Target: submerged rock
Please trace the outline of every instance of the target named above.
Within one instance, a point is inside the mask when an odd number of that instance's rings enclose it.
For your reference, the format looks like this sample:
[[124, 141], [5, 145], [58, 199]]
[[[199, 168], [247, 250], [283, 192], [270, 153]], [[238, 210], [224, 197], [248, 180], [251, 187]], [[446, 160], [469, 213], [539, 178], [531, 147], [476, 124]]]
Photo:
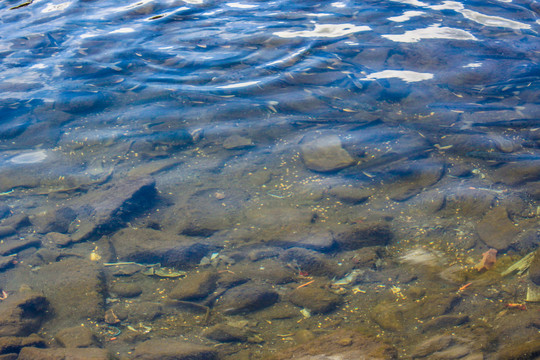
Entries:
[[0, 271], [6, 270], [7, 269], [13, 266], [16, 262], [16, 258], [12, 256], [0, 256]]
[[251, 312], [265, 308], [272, 305], [277, 302], [279, 297], [277, 292], [262, 285], [246, 284], [232, 288], [218, 299], [217, 306], [218, 310], [226, 314], [231, 315]]
[[455, 342], [453, 336], [449, 335], [437, 335], [432, 337], [431, 337], [416, 346], [413, 351], [412, 356], [414, 358], [420, 358], [425, 357], [431, 354], [445, 349]]
[[1, 238], [14, 234], [16, 231], [13, 227], [9, 226], [0, 226], [0, 238]]
[[368, 246], [385, 246], [392, 239], [393, 234], [388, 223], [380, 221], [373, 221], [371, 222], [360, 223], [352, 226], [344, 226], [333, 228], [334, 237], [340, 249], [345, 250], [354, 250]]
[[308, 169], [320, 172], [333, 172], [347, 167], [352, 165], [356, 162], [347, 151], [342, 146], [340, 138], [336, 135], [328, 135], [308, 140], [304, 139], [300, 147], [301, 156], [304, 163]]
[[30, 237], [29, 238], [15, 239], [10, 238], [9, 240], [3, 240], [0, 244], [0, 256], [5, 256], [15, 254], [21, 251], [33, 247], [38, 249], [41, 245], [41, 240]]
[[301, 233], [289, 236], [280, 240], [275, 241], [275, 245], [280, 245], [284, 247], [297, 247], [315, 250], [321, 252], [325, 252], [330, 250], [334, 247], [335, 243], [333, 236], [331, 232], [327, 230], [322, 230], [318, 231], [312, 231], [305, 233]]
[[[439, 360], [462, 359], [467, 360], [471, 360], [469, 357], [465, 358], [466, 355], [470, 354], [472, 350], [469, 346], [465, 345], [456, 345], [452, 346], [445, 350], [431, 354], [430, 359]], [[484, 358], [481, 353], [479, 354], [475, 354], [472, 359], [478, 359], [480, 360]], [[477, 356], [480, 355], [480, 357]]]
[[99, 348], [60, 348], [42, 349], [34, 347], [24, 347], [21, 351], [17, 360], [37, 360], [35, 359], [45, 360], [107, 360], [111, 359], [111, 355], [108, 350]]
[[235, 327], [225, 324], [218, 324], [207, 329], [203, 332], [203, 336], [209, 339], [220, 342], [243, 342], [248, 339], [248, 335], [246, 330], [241, 328]]
[[70, 224], [74, 221], [77, 215], [73, 209], [69, 207], [63, 207], [58, 209], [51, 209], [40, 213], [31, 218], [31, 222], [36, 229], [36, 231], [43, 234], [51, 232], [60, 233], [64, 233], [68, 232]]
[[153, 321], [163, 315], [163, 306], [159, 303], [147, 301], [143, 301], [139, 302], [134, 302], [118, 303], [114, 305], [105, 313], [105, 321], [110, 324], [116, 324], [129, 318], [130, 323], [147, 322]]
[[11, 209], [8, 205], [4, 204], [0, 204], [0, 220], [1, 220], [5, 218], [10, 214], [11, 214]]
[[295, 289], [289, 296], [289, 301], [298, 306], [309, 309], [312, 313], [323, 314], [327, 313], [335, 309], [339, 304], [341, 300], [339, 296], [332, 293], [325, 289], [321, 288], [314, 284]]
[[445, 195], [445, 205], [443, 211], [446, 214], [451, 217], [456, 216], [456, 214], [468, 217], [480, 216], [486, 213], [491, 207], [495, 199], [495, 196], [493, 192], [478, 189], [458, 188], [453, 193]]
[[[239, 222], [242, 217], [244, 207], [248, 204], [249, 196], [248, 192], [241, 189], [227, 189], [226, 191], [218, 188], [208, 188], [196, 192], [190, 196], [186, 203], [177, 208], [171, 214], [171, 218], [167, 221], [174, 224], [172, 227], [176, 233], [195, 237], [199, 236], [206, 237], [211, 235], [218, 231], [228, 229], [235, 224]], [[178, 216], [179, 212], [183, 216]]]
[[92, 237], [110, 232], [120, 227], [133, 216], [149, 208], [155, 201], [157, 194], [155, 186], [155, 181], [150, 177], [144, 177], [140, 178], [132, 178], [113, 184], [109, 189], [89, 193], [87, 196], [82, 196], [77, 203], [78, 207], [76, 210], [81, 223], [71, 237], [74, 242], [84, 241]]
[[437, 183], [443, 175], [444, 169], [444, 164], [430, 160], [420, 160], [398, 165], [397, 167], [390, 170], [391, 175], [395, 180], [395, 182], [391, 184], [389, 191], [389, 197], [396, 201], [404, 201], [419, 193], [425, 188]]
[[59, 247], [65, 247], [71, 244], [72, 240], [70, 236], [69, 235], [55, 232], [49, 232], [46, 236], [46, 240], [55, 245]]
[[65, 328], [59, 331], [55, 336], [56, 341], [62, 346], [68, 348], [85, 348], [95, 346], [97, 342], [94, 334], [89, 327], [85, 326], [73, 326], [75, 327]]
[[23, 291], [18, 293], [12, 294], [6, 299], [0, 302], [0, 336], [27, 336], [38, 330], [49, 308], [49, 303], [45, 297], [40, 293], [29, 291]]
[[452, 315], [448, 314], [450, 315], [445, 315], [439, 316], [428, 321], [424, 323], [423, 330], [425, 332], [436, 331], [444, 328], [458, 326], [463, 324], [469, 321], [469, 315]]
[[403, 329], [405, 323], [404, 316], [404, 310], [398, 304], [391, 302], [383, 302], [376, 305], [369, 314], [371, 319], [378, 325], [383, 329], [389, 331], [399, 331]]
[[232, 135], [224, 140], [223, 145], [224, 148], [228, 150], [234, 150], [243, 149], [254, 146], [253, 141], [249, 138], [237, 135]]
[[535, 284], [540, 286], [540, 250], [536, 250], [534, 257], [529, 268], [529, 279]]
[[110, 292], [120, 297], [127, 298], [131, 298], [139, 296], [142, 292], [142, 288], [136, 283], [132, 283], [114, 282], [110, 289]]
[[50, 321], [62, 327], [69, 327], [89, 319], [102, 319], [104, 314], [104, 302], [105, 286], [101, 267], [95, 262], [74, 257], [65, 258], [60, 261], [42, 265], [38, 272], [32, 272], [27, 281], [35, 288], [39, 288], [45, 295], [50, 303], [55, 315]]
[[477, 225], [476, 229], [481, 240], [488, 246], [497, 250], [503, 250], [512, 245], [515, 237], [520, 231], [509, 218], [506, 208], [498, 206], [489, 211]]
[[502, 349], [498, 353], [498, 359], [509, 359], [513, 360], [530, 359], [536, 359], [540, 354], [540, 340], [536, 339], [530, 339], [532, 340], [525, 341], [515, 344], [503, 344]]
[[342, 201], [347, 203], [356, 204], [361, 203], [369, 199], [374, 193], [374, 189], [363, 187], [362, 188], [350, 186], [339, 186], [337, 187], [333, 187], [329, 190], [329, 194], [337, 198]]
[[503, 183], [507, 185], [517, 185], [525, 182], [534, 181], [540, 179], [540, 160], [536, 160], [534, 161], [521, 161], [509, 163], [505, 164], [498, 168], [493, 172], [493, 176], [495, 181]]
[[198, 264], [204, 256], [214, 248], [207, 244], [194, 241], [190, 238], [147, 228], [143, 229], [126, 228], [119, 231], [110, 238], [110, 242], [113, 248], [118, 261], [134, 261], [132, 262], [151, 264], [160, 263], [162, 266], [183, 269], [190, 268]]
[[246, 223], [250, 225], [246, 232], [246, 234], [242, 236], [244, 240], [263, 242], [272, 244], [273, 243], [278, 245], [286, 243], [290, 243], [289, 239], [298, 236], [297, 234], [304, 234], [312, 228], [314, 219], [316, 215], [311, 209], [307, 209], [280, 205], [273, 207], [264, 207], [257, 211], [253, 211], [246, 213]]
[[195, 344], [180, 340], [168, 338], [170, 339], [158, 339], [146, 341], [136, 346], [132, 359], [135, 360], [213, 360], [218, 360], [217, 351], [209, 347]]
[[271, 357], [272, 360], [290, 360], [295, 359], [310, 360], [329, 359], [352, 360], [366, 359], [375, 360], [386, 360], [397, 359], [397, 352], [395, 348], [378, 340], [378, 339], [366, 336], [354, 331], [342, 329], [320, 337], [299, 346], [280, 351], [278, 355]]
[[335, 274], [335, 272], [328, 261], [319, 253], [315, 251], [297, 247], [286, 250], [280, 257], [280, 260], [294, 267], [298, 268], [299, 271], [303, 271], [309, 273], [310, 275], [323, 276], [331, 276]]
[[[15, 354], [15, 358], [22, 348], [29, 346], [34, 347], [38, 347], [42, 348], [46, 346], [46, 341], [36, 334], [32, 334], [27, 337], [22, 337], [10, 336], [0, 337], [0, 354]], [[1, 355], [0, 357], [2, 360], [3, 358]]]
[[218, 276], [216, 272], [212, 271], [204, 271], [204, 272], [193, 274], [179, 281], [178, 285], [173, 288], [169, 294], [169, 297], [178, 300], [194, 300], [203, 298], [207, 296], [215, 290]]

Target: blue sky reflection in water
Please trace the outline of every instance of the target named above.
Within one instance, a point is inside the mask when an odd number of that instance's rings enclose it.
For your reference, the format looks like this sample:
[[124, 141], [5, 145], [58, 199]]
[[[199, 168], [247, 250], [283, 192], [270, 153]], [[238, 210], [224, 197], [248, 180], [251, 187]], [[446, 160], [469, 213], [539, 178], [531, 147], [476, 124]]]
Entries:
[[[101, 340], [92, 351], [142, 358], [191, 351], [207, 359], [292, 358], [285, 348], [301, 354], [308, 350], [342, 357], [513, 358], [539, 355], [537, 310], [540, 297], [540, 260], [534, 260], [539, 241], [540, 135], [539, 49], [540, 5], [533, 1], [500, 0], [484, 1], [227, 1], [19, 1], [7, 0], [0, 10], [0, 195], [0, 290], [1, 336], [41, 335], [53, 354], [66, 342], [51, 342], [52, 337], [79, 330], [81, 322]], [[29, 301], [39, 305], [29, 325], [10, 310]], [[42, 350], [14, 348], [29, 359]], [[519, 272], [506, 270], [523, 257]]]

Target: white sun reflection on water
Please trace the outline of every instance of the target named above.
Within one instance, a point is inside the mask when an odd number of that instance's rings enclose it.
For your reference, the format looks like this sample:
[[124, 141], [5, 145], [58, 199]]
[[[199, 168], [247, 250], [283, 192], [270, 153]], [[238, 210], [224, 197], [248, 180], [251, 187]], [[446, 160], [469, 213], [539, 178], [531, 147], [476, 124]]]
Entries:
[[45, 160], [48, 156], [45, 150], [39, 150], [31, 152], [27, 153], [21, 154], [15, 156], [9, 160], [11, 163], [18, 164], [30, 164], [39, 163]]

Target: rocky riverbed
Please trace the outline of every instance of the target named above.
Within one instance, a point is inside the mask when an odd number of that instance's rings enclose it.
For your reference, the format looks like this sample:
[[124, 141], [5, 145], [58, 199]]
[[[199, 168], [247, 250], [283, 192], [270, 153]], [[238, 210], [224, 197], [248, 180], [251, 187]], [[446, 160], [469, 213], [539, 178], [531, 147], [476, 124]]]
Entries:
[[[523, 131], [517, 136], [486, 134], [430, 136], [376, 124], [369, 127], [303, 131], [299, 137], [285, 140], [254, 132], [224, 138], [210, 134], [184, 134], [165, 156], [155, 150], [166, 145], [109, 143], [66, 146], [36, 163], [26, 162], [19, 187], [3, 178], [0, 232], [0, 353], [3, 359], [69, 358], [78, 359], [318, 359], [321, 354], [348, 359], [430, 358], [435, 359], [532, 359], [539, 355], [540, 298], [529, 298], [538, 285], [538, 260], [508, 273], [507, 269], [528, 254], [537, 260], [538, 234], [540, 160], [515, 160], [539, 146], [538, 129]], [[91, 152], [93, 158], [107, 154], [123, 154], [117, 162], [71, 178], [42, 178], [43, 168], [58, 167], [70, 154], [84, 158]], [[262, 163], [258, 152], [273, 151]], [[263, 143], [272, 141], [277, 145], [270, 150]], [[472, 144], [486, 144], [483, 150]]]

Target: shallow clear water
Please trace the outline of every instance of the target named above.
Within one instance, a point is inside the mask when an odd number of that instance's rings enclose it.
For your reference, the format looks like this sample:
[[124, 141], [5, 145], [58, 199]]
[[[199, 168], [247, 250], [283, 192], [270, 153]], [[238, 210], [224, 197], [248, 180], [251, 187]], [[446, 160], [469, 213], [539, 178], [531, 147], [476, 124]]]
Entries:
[[[538, 336], [537, 304], [531, 301], [524, 312], [507, 304], [524, 304], [534, 286], [527, 274], [500, 276], [509, 265], [538, 248], [540, 170], [539, 5], [533, 1], [349, 1], [327, 2], [251, 1], [223, 2], [202, 0], [118, 2], [113, 1], [4, 1], [0, 10], [0, 195], [3, 202], [0, 252], [7, 265], [0, 270], [0, 288], [13, 298], [27, 288], [43, 293], [49, 304], [48, 315], [30, 330], [42, 336], [50, 347], [60, 346], [52, 338], [58, 331], [85, 323], [95, 331], [101, 347], [125, 357], [147, 339], [178, 339], [216, 348], [219, 357], [226, 359], [262, 358], [339, 329], [358, 330], [394, 346], [401, 358], [418, 355], [423, 341], [454, 332], [456, 339], [425, 356], [490, 358], [520, 351], [540, 352], [520, 349], [525, 340]], [[250, 294], [264, 290], [269, 292], [252, 307], [231, 315], [222, 305], [240, 285]], [[207, 337], [205, 331], [220, 324], [249, 332], [249, 336], [229, 343]], [[207, 292], [184, 300], [182, 286], [196, 275], [216, 272], [217, 278], [204, 279]], [[174, 271], [188, 271], [181, 278], [143, 274], [152, 263]], [[143, 293], [127, 296], [115, 290], [115, 284], [137, 286]], [[480, 262], [488, 249], [498, 250], [496, 263]], [[329, 308], [319, 309], [306, 298], [326, 298]], [[117, 323], [104, 315], [110, 310], [128, 314]], [[121, 267], [136, 266], [128, 276]], [[318, 291], [296, 294], [310, 288]]]

